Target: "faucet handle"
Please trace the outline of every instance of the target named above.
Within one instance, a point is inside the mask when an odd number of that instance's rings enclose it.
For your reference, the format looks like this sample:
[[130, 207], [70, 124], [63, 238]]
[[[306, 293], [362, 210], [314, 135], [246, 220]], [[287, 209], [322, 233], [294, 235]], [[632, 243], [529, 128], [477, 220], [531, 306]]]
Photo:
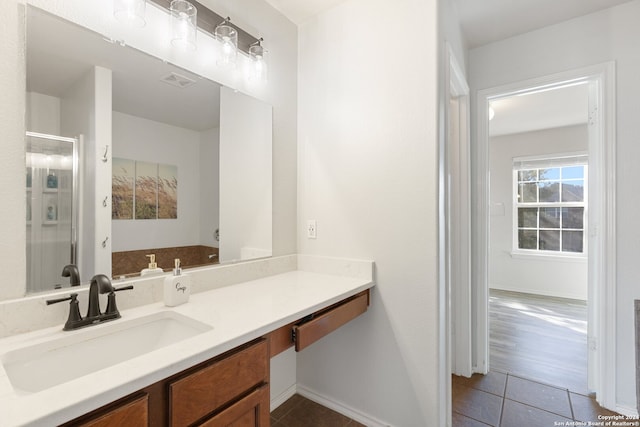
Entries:
[[72, 300], [72, 303], [74, 300], [77, 301], [77, 293], [72, 293], [74, 294], [70, 294], [70, 296], [62, 298], [53, 299], [49, 300], [46, 300], [46, 305], [50, 305], [66, 301]]
[[45, 304], [49, 305], [70, 300], [69, 314], [66, 322], [62, 330], [68, 330], [75, 329], [75, 325], [82, 320], [79, 309], [79, 303], [77, 299], [78, 293], [71, 293], [69, 297], [47, 300]]
[[117, 318], [121, 317], [120, 316], [116, 303], [115, 292], [134, 289], [133, 285], [124, 286], [119, 288], [112, 288], [108, 295], [108, 301], [106, 310], [104, 314], [107, 315], [113, 315]]

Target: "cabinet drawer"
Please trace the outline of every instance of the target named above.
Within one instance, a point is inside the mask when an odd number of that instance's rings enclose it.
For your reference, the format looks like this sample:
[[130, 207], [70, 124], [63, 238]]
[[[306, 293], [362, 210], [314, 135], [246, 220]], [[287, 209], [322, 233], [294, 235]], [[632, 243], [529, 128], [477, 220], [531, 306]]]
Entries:
[[366, 311], [369, 304], [369, 290], [360, 293], [337, 305], [331, 307], [314, 315], [293, 327], [293, 334], [296, 351], [300, 351], [307, 347], [316, 341], [327, 335]]
[[172, 426], [181, 426], [188, 425], [200, 419], [244, 393], [268, 381], [268, 348], [266, 340], [262, 339], [258, 342], [174, 382], [169, 385], [170, 417]]
[[269, 385], [264, 385], [247, 396], [232, 405], [210, 419], [202, 423], [199, 427], [268, 427], [270, 420], [270, 413], [269, 409], [270, 402], [269, 389]]
[[121, 426], [125, 425], [133, 427], [145, 427], [149, 425], [148, 420], [148, 395], [144, 394], [128, 402], [122, 404], [89, 421], [82, 422], [74, 425], [85, 427], [104, 427]]

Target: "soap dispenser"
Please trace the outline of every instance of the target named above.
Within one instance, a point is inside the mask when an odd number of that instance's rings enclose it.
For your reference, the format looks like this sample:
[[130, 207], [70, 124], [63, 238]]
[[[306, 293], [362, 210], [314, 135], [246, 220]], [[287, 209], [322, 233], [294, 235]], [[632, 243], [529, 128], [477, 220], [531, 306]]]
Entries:
[[140, 274], [141, 276], [152, 275], [161, 274], [164, 272], [163, 271], [160, 267], [159, 269], [155, 260], [155, 254], [150, 254], [148, 255], [144, 255], [149, 258], [149, 261], [148, 268], [141, 270]]
[[190, 295], [191, 285], [190, 276], [182, 273], [180, 265], [180, 259], [175, 258], [174, 264], [173, 275], [165, 278], [164, 285], [164, 301], [166, 306], [173, 307], [187, 302]]

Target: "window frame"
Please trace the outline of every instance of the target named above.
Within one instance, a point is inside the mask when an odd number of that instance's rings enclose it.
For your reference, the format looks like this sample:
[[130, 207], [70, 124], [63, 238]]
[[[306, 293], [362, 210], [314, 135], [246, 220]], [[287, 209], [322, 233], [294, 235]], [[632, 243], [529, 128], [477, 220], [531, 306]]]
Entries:
[[[585, 260], [588, 256], [588, 190], [589, 186], [588, 179], [588, 158], [586, 153], [580, 152], [578, 153], [557, 154], [544, 156], [520, 157], [514, 158], [512, 168], [512, 246], [511, 257], [516, 258], [543, 258], [559, 260], [563, 259]], [[571, 252], [562, 250], [562, 240], [560, 240], [560, 250], [523, 249], [519, 247], [518, 208], [570, 208], [573, 207], [580, 207], [584, 209], [582, 233], [583, 233], [583, 252]], [[574, 166], [584, 166], [584, 175], [582, 179], [584, 183], [584, 193], [582, 202], [536, 202], [520, 203], [518, 199], [518, 172], [522, 170], [560, 168]], [[535, 229], [538, 233], [542, 230], [559, 230], [561, 235], [564, 228], [554, 229], [540, 227], [540, 212], [537, 216], [537, 225]], [[561, 186], [564, 180], [558, 179]], [[569, 231], [581, 229], [565, 229]], [[536, 179], [536, 183], [541, 182]]]

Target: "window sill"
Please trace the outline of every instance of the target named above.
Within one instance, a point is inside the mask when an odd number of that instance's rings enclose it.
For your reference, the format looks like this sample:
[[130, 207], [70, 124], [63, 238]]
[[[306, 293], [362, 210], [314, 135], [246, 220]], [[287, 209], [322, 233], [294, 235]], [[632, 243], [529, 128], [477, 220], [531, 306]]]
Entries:
[[511, 251], [510, 256], [514, 259], [532, 260], [543, 261], [560, 262], [575, 263], [587, 263], [588, 259], [586, 254], [573, 255], [563, 254], [523, 252], [519, 251]]

